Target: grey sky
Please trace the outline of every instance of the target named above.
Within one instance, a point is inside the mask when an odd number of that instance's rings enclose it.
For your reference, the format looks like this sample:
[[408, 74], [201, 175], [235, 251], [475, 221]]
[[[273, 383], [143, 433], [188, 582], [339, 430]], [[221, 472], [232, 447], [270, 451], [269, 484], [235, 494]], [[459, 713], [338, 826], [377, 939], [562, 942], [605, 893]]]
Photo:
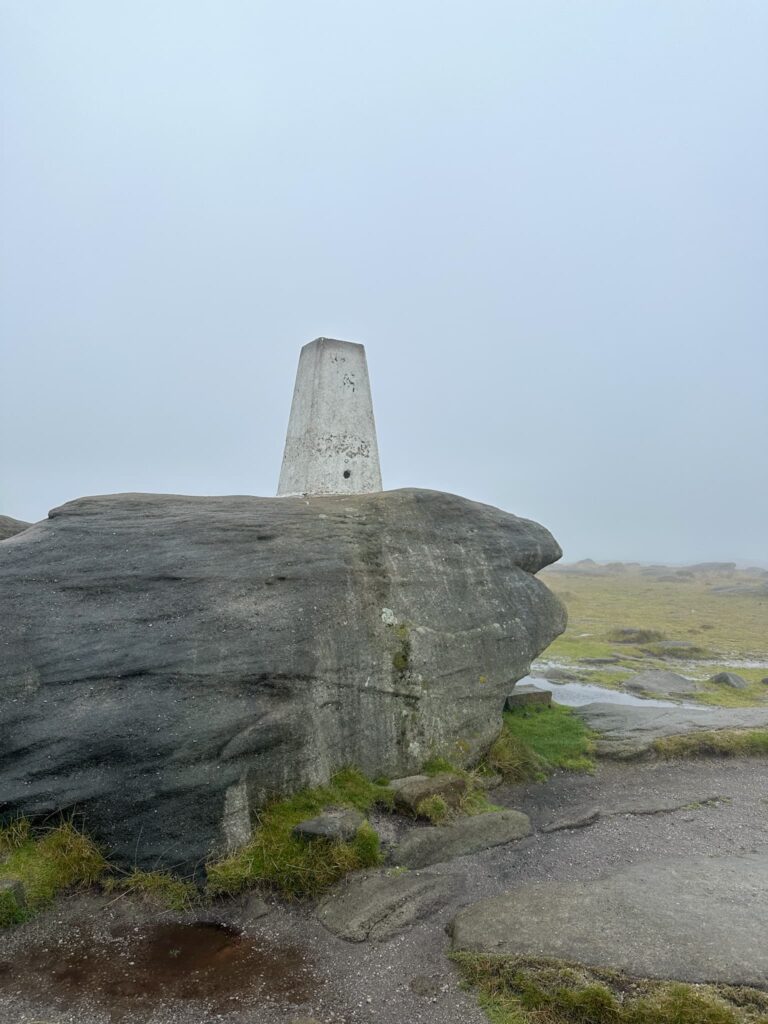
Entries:
[[319, 334], [363, 342], [368, 350], [385, 487], [420, 486], [451, 490], [538, 519], [553, 530], [570, 558], [768, 561], [766, 443], [768, 436], [768, 5], [762, 0], [386, 0], [210, 0], [0, 0], [2, 458], [0, 513], [35, 520], [59, 503], [86, 494], [134, 490], [192, 493], [275, 493], [299, 347]]

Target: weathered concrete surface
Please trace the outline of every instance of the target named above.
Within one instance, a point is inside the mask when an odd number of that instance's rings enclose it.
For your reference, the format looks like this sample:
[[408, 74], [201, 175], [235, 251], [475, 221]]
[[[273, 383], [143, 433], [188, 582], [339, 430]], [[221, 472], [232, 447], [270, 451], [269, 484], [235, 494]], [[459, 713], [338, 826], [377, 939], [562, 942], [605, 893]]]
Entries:
[[457, 886], [458, 879], [421, 872], [392, 875], [386, 871], [372, 874], [354, 876], [327, 897], [318, 909], [317, 916], [324, 926], [335, 935], [350, 941], [360, 942], [365, 940], [384, 941], [446, 903]]
[[375, 426], [365, 350], [362, 345], [325, 338], [319, 338], [303, 347], [300, 357], [278, 490], [279, 495], [357, 494], [382, 490], [382, 484]]
[[9, 517], [0, 515], [0, 542], [10, 538], [29, 528], [32, 524]]
[[531, 824], [527, 816], [515, 810], [497, 811], [461, 818], [448, 825], [415, 829], [393, 850], [392, 859], [396, 864], [413, 869], [421, 868], [478, 852], [521, 839], [531, 833]]
[[154, 495], [101, 496], [72, 502], [0, 547], [0, 736], [0, 812], [41, 816], [75, 808], [116, 859], [127, 864], [194, 866], [214, 848], [237, 846], [250, 833], [249, 811], [272, 795], [322, 782], [344, 764], [354, 763], [372, 777], [414, 774], [433, 753], [469, 763], [493, 741], [510, 682], [526, 674], [531, 660], [565, 627], [565, 609], [533, 573], [561, 554], [550, 534], [538, 525], [455, 496], [426, 491], [405, 490], [358, 496], [303, 498], [200, 498]]
[[721, 708], [702, 710], [679, 707], [669, 708], [645, 707], [604, 703], [595, 703], [572, 708], [574, 713], [580, 716], [589, 728], [600, 734], [595, 746], [598, 756], [624, 758], [637, 756], [649, 750], [657, 739], [694, 732], [730, 729], [751, 729], [768, 727], [768, 708]]
[[768, 983], [768, 855], [757, 854], [740, 856], [676, 858], [637, 864], [595, 881], [547, 883], [522, 886], [506, 895], [484, 900], [457, 914], [452, 926], [453, 948], [481, 953], [559, 958], [622, 971], [635, 976], [675, 979], [690, 982], [717, 982], [765, 987]]

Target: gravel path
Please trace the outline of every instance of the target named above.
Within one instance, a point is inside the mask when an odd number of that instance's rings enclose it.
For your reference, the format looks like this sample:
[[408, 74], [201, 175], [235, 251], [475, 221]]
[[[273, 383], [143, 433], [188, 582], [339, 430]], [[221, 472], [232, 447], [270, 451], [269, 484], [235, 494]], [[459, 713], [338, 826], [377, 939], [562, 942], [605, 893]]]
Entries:
[[[459, 908], [529, 881], [592, 879], [615, 872], [617, 867], [660, 858], [768, 852], [768, 760], [739, 760], [602, 764], [595, 776], [559, 774], [547, 783], [495, 790], [494, 801], [530, 814], [535, 832], [525, 840], [429, 868], [432, 873], [458, 875], [455, 898], [435, 914], [387, 942], [348, 943], [327, 933], [309, 907], [276, 905], [262, 918], [242, 903], [223, 906], [206, 916], [252, 939], [263, 971], [263, 984], [239, 968], [238, 947], [222, 932], [215, 977], [231, 972], [232, 986], [203, 999], [166, 964], [161, 986], [153, 974], [133, 986], [156, 986], [144, 1001], [125, 979], [142, 965], [132, 946], [144, 929], [174, 916], [151, 914], [127, 900], [85, 894], [62, 900], [48, 913], [0, 938], [0, 1020], [9, 1024], [200, 1024], [281, 1024], [310, 1017], [324, 1024], [486, 1024], [471, 995], [461, 991], [446, 954], [450, 942], [444, 930]], [[83, 959], [103, 957], [100, 994], [94, 995], [82, 970]], [[543, 832], [541, 826], [593, 816], [599, 810], [597, 821], [585, 827]], [[124, 974], [109, 964], [121, 963]]]

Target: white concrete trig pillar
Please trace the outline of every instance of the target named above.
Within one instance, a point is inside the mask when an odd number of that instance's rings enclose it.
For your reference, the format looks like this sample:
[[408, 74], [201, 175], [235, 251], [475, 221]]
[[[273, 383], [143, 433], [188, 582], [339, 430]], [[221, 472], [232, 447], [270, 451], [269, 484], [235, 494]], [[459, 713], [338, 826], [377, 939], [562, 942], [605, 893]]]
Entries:
[[302, 494], [312, 495], [365, 493], [383, 490], [370, 387], [364, 346], [358, 344], [319, 337], [301, 349], [278, 490], [278, 496]]

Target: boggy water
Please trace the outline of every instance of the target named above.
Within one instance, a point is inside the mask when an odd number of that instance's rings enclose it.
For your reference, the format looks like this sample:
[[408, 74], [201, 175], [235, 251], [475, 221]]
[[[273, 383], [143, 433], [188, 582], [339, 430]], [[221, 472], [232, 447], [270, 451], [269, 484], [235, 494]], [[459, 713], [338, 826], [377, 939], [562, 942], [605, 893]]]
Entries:
[[96, 1006], [114, 1021], [141, 1022], [161, 1003], [185, 1000], [204, 1002], [207, 1012], [220, 1013], [234, 1007], [236, 999], [246, 1006], [252, 998], [297, 1004], [310, 1000], [322, 984], [303, 950], [297, 946], [268, 944], [242, 935], [238, 930], [218, 923], [201, 922], [193, 923], [167, 923], [115, 929], [105, 935], [77, 929], [66, 941], [41, 942], [28, 948], [12, 962], [0, 962], [0, 993], [34, 992], [41, 1003], [70, 1010], [80, 1005]]
[[518, 685], [531, 684], [541, 689], [550, 690], [553, 694], [553, 700], [560, 704], [572, 707], [583, 706], [595, 702], [648, 707], [680, 707], [705, 710], [703, 706], [687, 702], [676, 702], [660, 699], [640, 697], [623, 691], [611, 689], [588, 683], [551, 681], [545, 678], [527, 676], [520, 680]]

